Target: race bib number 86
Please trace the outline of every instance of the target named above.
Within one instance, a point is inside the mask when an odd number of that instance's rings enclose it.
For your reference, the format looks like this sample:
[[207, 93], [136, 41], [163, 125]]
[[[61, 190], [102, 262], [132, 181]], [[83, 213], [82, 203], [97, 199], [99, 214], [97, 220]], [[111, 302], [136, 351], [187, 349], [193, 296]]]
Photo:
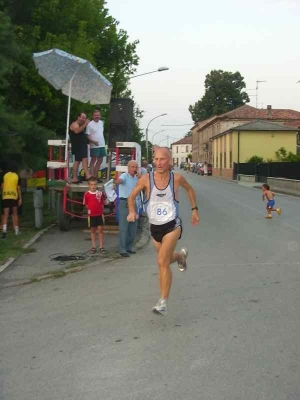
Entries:
[[154, 205], [153, 206], [152, 211], [152, 215], [158, 220], [162, 221], [164, 220], [168, 220], [169, 217], [171, 212], [171, 209], [168, 204], [164, 203], [158, 203]]

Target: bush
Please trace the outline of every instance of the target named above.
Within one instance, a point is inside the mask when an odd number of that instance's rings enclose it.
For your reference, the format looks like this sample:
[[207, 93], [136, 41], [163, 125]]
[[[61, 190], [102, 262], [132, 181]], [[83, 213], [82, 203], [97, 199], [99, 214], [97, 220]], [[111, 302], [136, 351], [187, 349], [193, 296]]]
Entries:
[[245, 161], [248, 163], [261, 163], [265, 160], [262, 159], [264, 158], [259, 156], [255, 155], [253, 156], [247, 160]]
[[300, 160], [300, 155], [295, 154], [291, 152], [287, 152], [287, 151], [284, 147], [280, 147], [275, 153], [276, 161], [281, 162], [299, 162]]

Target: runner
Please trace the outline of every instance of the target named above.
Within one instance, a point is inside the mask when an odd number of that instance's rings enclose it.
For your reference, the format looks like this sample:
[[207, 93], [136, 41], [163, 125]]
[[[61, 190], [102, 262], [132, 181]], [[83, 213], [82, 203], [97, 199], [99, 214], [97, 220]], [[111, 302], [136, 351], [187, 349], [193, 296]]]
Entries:
[[155, 150], [154, 163], [157, 170], [141, 177], [128, 199], [129, 213], [127, 219], [130, 222], [134, 222], [138, 217], [135, 211], [135, 198], [141, 191], [145, 190], [146, 194], [145, 206], [150, 224], [150, 229], [154, 246], [157, 252], [157, 260], [159, 271], [160, 298], [157, 303], [153, 308], [153, 312], [163, 315], [167, 315], [167, 302], [169, 295], [172, 279], [172, 275], [170, 264], [174, 262], [178, 263], [180, 271], [185, 271], [187, 267], [187, 249], [183, 248], [178, 252], [174, 251], [178, 240], [180, 239], [182, 232], [181, 220], [178, 216], [178, 206], [177, 193], [180, 186], [186, 190], [191, 204], [192, 213], [191, 222], [194, 227], [199, 223], [199, 217], [195, 194], [194, 190], [182, 175], [170, 171], [172, 160], [171, 154], [169, 148], [159, 148]]

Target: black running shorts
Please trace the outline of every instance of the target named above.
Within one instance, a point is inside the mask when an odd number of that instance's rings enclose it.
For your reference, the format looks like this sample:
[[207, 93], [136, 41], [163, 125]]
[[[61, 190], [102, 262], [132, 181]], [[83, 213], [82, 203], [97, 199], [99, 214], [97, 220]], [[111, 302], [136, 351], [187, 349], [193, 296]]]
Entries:
[[157, 242], [161, 243], [163, 239], [164, 236], [179, 227], [181, 228], [181, 231], [179, 239], [181, 238], [182, 234], [182, 222], [180, 218], [176, 218], [176, 219], [165, 224], [160, 225], [156, 225], [150, 224], [150, 230], [152, 238]]

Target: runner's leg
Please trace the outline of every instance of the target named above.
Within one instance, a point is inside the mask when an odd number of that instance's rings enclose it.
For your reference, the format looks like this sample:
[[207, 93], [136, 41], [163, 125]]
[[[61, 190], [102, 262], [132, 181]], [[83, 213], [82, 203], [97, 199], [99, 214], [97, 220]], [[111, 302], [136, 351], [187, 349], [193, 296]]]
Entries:
[[169, 265], [173, 262], [178, 261], [180, 257], [180, 253], [174, 253], [175, 248], [181, 232], [181, 228], [179, 227], [173, 231], [164, 236], [162, 243], [158, 243], [159, 246], [157, 246], [157, 242], [155, 242], [155, 246], [157, 250], [157, 260], [159, 271], [159, 282], [161, 294], [161, 299], [166, 299], [169, 297], [169, 293], [172, 281], [172, 273]]

